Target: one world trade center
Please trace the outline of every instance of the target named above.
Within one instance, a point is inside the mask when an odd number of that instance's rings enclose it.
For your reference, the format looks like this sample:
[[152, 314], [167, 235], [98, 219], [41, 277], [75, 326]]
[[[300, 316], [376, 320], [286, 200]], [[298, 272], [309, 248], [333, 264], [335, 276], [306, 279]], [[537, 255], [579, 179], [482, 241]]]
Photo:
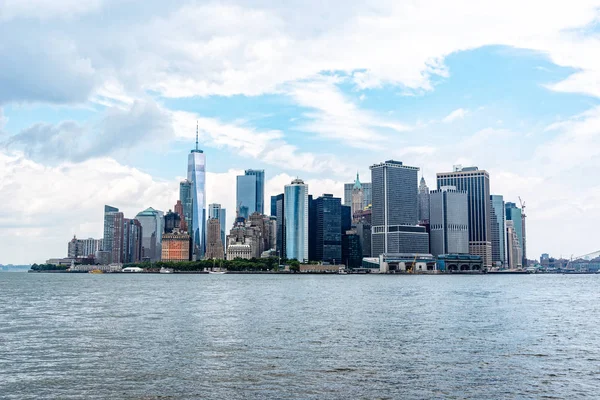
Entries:
[[199, 260], [204, 257], [205, 249], [205, 225], [206, 217], [205, 204], [206, 200], [205, 195], [205, 154], [198, 147], [198, 125], [196, 131], [196, 147], [190, 153], [188, 157], [188, 165], [187, 178], [191, 183], [192, 189], [190, 194], [192, 198], [192, 229], [193, 253], [192, 260]]

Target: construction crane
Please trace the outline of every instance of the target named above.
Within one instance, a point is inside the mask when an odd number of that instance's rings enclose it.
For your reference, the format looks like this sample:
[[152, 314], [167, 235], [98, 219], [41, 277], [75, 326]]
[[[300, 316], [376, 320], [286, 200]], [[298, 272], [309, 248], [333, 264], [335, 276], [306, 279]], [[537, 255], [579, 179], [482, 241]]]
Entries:
[[520, 202], [522, 217], [522, 237], [523, 241], [522, 246], [522, 264], [525, 269], [527, 266], [526, 245], [526, 214], [525, 210], [526, 206], [525, 202], [522, 200], [520, 196], [518, 196], [519, 202]]
[[522, 211], [522, 217], [526, 217], [525, 211], [526, 205], [524, 201], [523, 202], [520, 196], [518, 197]]

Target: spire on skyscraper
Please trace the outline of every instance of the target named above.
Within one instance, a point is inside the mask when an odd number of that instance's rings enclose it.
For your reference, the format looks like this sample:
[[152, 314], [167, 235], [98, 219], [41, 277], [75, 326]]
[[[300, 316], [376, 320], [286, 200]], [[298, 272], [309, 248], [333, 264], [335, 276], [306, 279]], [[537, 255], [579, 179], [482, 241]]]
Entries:
[[196, 145], [195, 150], [197, 151], [199, 150], [198, 145], [198, 130], [199, 132], [198, 125], [198, 121], [197, 119], [196, 135]]
[[359, 179], [359, 174], [357, 170], [357, 173], [356, 178], [353, 189], [362, 189], [362, 185]]

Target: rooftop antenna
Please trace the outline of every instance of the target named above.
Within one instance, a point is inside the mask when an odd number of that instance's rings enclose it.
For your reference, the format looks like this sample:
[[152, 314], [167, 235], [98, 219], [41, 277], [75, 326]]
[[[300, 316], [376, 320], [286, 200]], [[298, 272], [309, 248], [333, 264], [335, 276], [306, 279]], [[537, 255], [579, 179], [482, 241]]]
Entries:
[[195, 148], [197, 152], [199, 150], [198, 145], [198, 121], [197, 119], [196, 135], [196, 146]]

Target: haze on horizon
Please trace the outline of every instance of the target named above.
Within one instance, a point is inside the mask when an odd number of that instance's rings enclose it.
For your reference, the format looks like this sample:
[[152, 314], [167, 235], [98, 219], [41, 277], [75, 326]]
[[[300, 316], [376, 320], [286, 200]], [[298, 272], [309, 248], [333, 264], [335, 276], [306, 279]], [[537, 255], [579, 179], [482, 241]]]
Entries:
[[235, 176], [250, 168], [266, 170], [266, 198], [280, 192], [296, 175], [306, 181], [312, 194], [332, 193], [342, 197], [343, 183], [352, 181], [358, 169], [362, 181], [370, 181], [369, 165], [392, 158], [420, 168], [430, 188], [435, 187], [435, 173], [450, 171], [455, 164], [475, 165], [490, 172], [492, 192], [516, 203], [520, 195], [527, 204], [527, 245], [529, 258], [538, 258], [541, 252], [566, 257], [598, 251], [594, 227], [600, 223], [600, 185], [594, 172], [600, 170], [600, 0], [500, 2], [426, 0], [417, 2], [297, 1], [278, 2], [266, 0], [167, 3], [159, 1], [73, 0], [0, 1], [0, 232], [0, 264], [23, 264], [64, 256], [71, 236], [101, 238], [104, 203], [120, 208], [129, 217], [150, 206], [167, 212], [177, 202], [179, 181], [185, 176], [188, 151], [193, 147], [197, 119], [201, 127], [200, 141], [207, 158], [207, 203], [222, 203], [231, 222], [235, 213]]

